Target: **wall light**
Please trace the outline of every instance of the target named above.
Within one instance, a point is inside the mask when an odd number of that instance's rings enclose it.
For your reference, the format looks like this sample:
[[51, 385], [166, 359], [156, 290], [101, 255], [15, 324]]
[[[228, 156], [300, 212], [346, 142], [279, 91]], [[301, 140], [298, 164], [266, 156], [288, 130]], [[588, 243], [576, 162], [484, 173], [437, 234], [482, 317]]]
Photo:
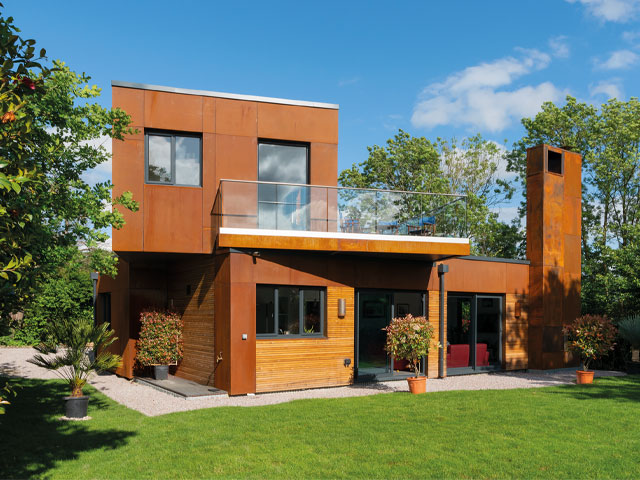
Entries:
[[338, 317], [343, 318], [346, 316], [346, 301], [344, 298], [340, 298], [339, 300], [338, 298]]

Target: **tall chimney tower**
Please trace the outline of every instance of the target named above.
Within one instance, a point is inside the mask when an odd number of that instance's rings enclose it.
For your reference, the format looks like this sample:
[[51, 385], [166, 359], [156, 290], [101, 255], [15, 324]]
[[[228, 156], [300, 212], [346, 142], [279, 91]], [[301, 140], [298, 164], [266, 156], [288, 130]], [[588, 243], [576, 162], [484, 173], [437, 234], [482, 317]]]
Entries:
[[573, 362], [569, 354], [565, 354], [562, 327], [580, 316], [581, 306], [580, 295], [581, 281], [581, 156], [570, 151], [545, 145], [540, 145], [527, 150], [527, 257], [530, 261], [529, 278], [529, 369], [551, 369], [564, 367]]

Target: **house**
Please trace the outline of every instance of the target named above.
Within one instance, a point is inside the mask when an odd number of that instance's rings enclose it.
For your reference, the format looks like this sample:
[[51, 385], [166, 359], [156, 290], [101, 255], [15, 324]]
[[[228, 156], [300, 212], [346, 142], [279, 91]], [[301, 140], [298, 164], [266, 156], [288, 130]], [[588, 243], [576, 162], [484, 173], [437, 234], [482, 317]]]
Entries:
[[138, 212], [124, 211], [126, 226], [113, 232], [113, 249], [120, 259], [118, 276], [100, 278], [97, 319], [109, 321], [119, 337], [113, 348], [124, 357], [118, 374], [132, 378], [140, 310], [150, 307], [168, 307], [180, 312], [184, 321], [185, 356], [174, 370], [175, 375], [227, 391], [230, 395], [344, 385], [360, 380], [404, 378], [410, 375], [405, 364], [385, 355], [383, 327], [396, 315], [426, 315], [445, 349], [434, 349], [424, 363], [424, 372], [430, 377], [498, 370], [563, 368], [571, 359], [565, 351], [561, 326], [580, 314], [581, 157], [575, 153], [544, 145], [528, 150], [527, 261], [471, 257], [465, 222], [465, 197], [424, 193], [341, 188], [337, 186], [338, 105], [117, 82], [112, 83], [113, 106], [128, 111], [139, 133], [113, 143], [114, 195], [130, 190], [141, 206]]

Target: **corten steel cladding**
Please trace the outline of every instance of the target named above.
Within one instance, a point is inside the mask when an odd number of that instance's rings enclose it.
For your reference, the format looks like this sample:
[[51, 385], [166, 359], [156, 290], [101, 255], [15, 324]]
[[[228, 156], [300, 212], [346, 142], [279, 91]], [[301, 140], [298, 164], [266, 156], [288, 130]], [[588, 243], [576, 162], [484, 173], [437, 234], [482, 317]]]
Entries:
[[576, 378], [576, 383], [579, 384], [592, 384], [593, 382], [594, 375], [594, 371], [585, 371], [577, 370], [576, 373], [577, 377]]
[[415, 394], [419, 394], [426, 393], [426, 383], [427, 377], [411, 377], [407, 379], [410, 393]]
[[527, 256], [530, 261], [529, 278], [529, 315], [528, 338], [529, 368], [540, 369], [561, 368], [575, 363], [573, 358], [565, 352], [562, 328], [580, 315], [581, 263], [581, 156], [574, 152], [545, 145], [541, 145], [527, 150]]

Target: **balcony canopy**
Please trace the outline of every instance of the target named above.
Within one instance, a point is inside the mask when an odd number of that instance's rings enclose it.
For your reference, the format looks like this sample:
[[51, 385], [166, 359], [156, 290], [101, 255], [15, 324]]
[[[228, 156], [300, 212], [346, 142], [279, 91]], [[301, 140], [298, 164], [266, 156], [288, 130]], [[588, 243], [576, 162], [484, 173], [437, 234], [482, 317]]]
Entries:
[[221, 180], [212, 213], [214, 226], [213, 233], [218, 248], [234, 248], [306, 250], [386, 256], [417, 256], [432, 260], [470, 254], [466, 223], [467, 199], [464, 195], [424, 193], [283, 183], [233, 180]]

